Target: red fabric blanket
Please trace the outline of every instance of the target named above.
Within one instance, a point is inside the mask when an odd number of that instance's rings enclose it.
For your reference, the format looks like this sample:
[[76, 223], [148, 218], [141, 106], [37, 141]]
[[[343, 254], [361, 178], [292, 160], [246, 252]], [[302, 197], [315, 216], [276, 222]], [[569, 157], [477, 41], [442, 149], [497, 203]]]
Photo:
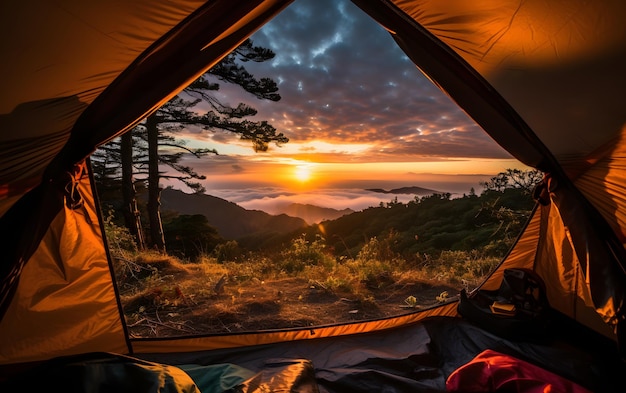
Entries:
[[537, 366], [511, 356], [502, 354], [492, 350], [485, 350], [469, 362], [455, 370], [448, 378], [446, 382], [446, 389], [450, 392], [465, 392], [470, 393], [489, 392], [551, 393], [592, 393], [591, 391], [575, 383]]

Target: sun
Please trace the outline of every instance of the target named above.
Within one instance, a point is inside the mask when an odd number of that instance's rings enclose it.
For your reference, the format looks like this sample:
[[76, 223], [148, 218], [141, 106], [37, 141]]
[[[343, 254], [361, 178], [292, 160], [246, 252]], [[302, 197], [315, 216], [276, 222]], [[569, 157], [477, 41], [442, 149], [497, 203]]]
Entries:
[[296, 179], [300, 182], [308, 182], [311, 178], [311, 169], [310, 165], [297, 165], [294, 170], [294, 175]]

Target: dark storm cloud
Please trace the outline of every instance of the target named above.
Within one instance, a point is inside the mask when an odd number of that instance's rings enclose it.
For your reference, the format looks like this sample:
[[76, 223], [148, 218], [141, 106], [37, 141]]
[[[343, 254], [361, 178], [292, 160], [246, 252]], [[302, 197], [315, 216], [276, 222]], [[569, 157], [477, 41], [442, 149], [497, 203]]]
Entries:
[[[436, 173], [448, 163], [458, 164], [460, 173], [466, 173], [475, 158], [510, 158], [509, 154], [492, 141], [472, 120], [422, 74], [398, 47], [389, 33], [347, 0], [297, 0], [251, 37], [255, 45], [272, 49], [277, 54], [271, 61], [245, 64], [246, 69], [257, 78], [269, 77], [278, 83], [281, 101], [273, 102], [255, 99], [237, 85], [220, 82], [220, 90], [213, 93], [222, 103], [235, 106], [242, 101], [257, 109], [258, 115], [248, 120], [267, 120], [291, 141], [281, 149], [271, 143], [269, 152], [252, 155], [252, 148], [235, 134], [224, 131], [206, 131], [191, 128], [180, 136], [214, 144], [219, 154], [198, 159], [189, 155], [182, 161], [207, 177], [203, 184], [210, 193], [249, 208], [270, 211], [282, 204], [295, 202], [342, 209], [348, 207], [357, 210], [391, 200], [391, 195], [364, 192], [366, 188], [396, 188], [412, 184], [460, 196], [494, 175], [477, 169], [475, 174], [467, 175]], [[383, 175], [369, 173], [365, 168], [362, 173], [350, 172], [360, 165], [347, 165], [349, 171], [322, 172], [321, 182], [310, 189], [289, 190], [293, 167], [304, 161], [333, 164], [320, 166], [321, 170], [345, 163], [360, 164], [367, 162], [438, 163], [429, 169], [420, 170], [398, 165]], [[208, 104], [200, 103], [197, 109], [208, 110]]]
[[199, 159], [186, 155], [184, 163], [193, 167], [196, 171], [212, 176], [216, 174], [234, 174], [246, 172], [246, 162], [241, 160], [237, 155], [211, 155], [203, 157]]
[[233, 136], [234, 134], [227, 132], [217, 130], [219, 131], [209, 132], [205, 132], [206, 137], [207, 135], [207, 139], [209, 139], [215, 142], [220, 143], [229, 143], [233, 141]]
[[[297, 0], [251, 37], [255, 45], [271, 48], [277, 54], [273, 60], [261, 63], [246, 63], [246, 67], [256, 78], [269, 77], [277, 81], [282, 99], [278, 102], [270, 102], [247, 98], [237, 87], [223, 86], [223, 93], [233, 94], [231, 105], [240, 98], [259, 110], [258, 119], [267, 119], [281, 132], [285, 133], [293, 143], [317, 140], [339, 143], [374, 143], [377, 147], [370, 154], [442, 157], [454, 156], [496, 158], [511, 157], [496, 144], [444, 94], [425, 77], [397, 46], [389, 33], [350, 2], [331, 0]], [[226, 142], [228, 136], [217, 133], [211, 137], [218, 142]]]

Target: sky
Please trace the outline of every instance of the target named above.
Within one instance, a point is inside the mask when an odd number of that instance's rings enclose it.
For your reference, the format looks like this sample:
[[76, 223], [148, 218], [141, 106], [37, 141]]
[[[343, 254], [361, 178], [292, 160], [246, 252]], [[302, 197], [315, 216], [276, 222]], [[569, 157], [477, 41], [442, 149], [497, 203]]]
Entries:
[[524, 168], [496, 143], [443, 93], [423, 75], [394, 42], [390, 34], [350, 2], [342, 0], [297, 0], [251, 37], [254, 44], [272, 49], [276, 55], [271, 61], [244, 65], [256, 78], [270, 77], [278, 83], [281, 100], [277, 102], [259, 100], [245, 93], [240, 87], [222, 83], [217, 98], [234, 106], [243, 101], [258, 109], [258, 114], [249, 120], [266, 120], [289, 138], [289, 142], [280, 146], [272, 145], [267, 153], [255, 153], [250, 145], [225, 132], [207, 133], [197, 129], [189, 129], [179, 136], [188, 141], [189, 146], [215, 148], [220, 155], [199, 159], [188, 158], [183, 162], [208, 177], [203, 183], [209, 194], [228, 199], [247, 208], [269, 210], [278, 202], [310, 203], [327, 207], [360, 209], [392, 199], [389, 195], [364, 192], [364, 188], [393, 188], [407, 186], [419, 186], [460, 195], [474, 188], [480, 192], [479, 183], [509, 168]]

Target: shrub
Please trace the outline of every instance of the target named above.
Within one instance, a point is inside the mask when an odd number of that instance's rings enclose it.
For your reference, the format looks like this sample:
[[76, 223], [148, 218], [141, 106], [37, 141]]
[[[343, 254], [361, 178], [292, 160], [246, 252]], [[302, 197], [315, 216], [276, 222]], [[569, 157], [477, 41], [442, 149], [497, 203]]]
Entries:
[[115, 224], [113, 211], [110, 210], [104, 220], [104, 224], [105, 234], [111, 253], [114, 258], [120, 258], [127, 259], [132, 255], [136, 254], [138, 250], [137, 245], [133, 236], [128, 229], [128, 228]]
[[385, 286], [393, 282], [393, 275], [395, 271], [399, 270], [400, 266], [390, 261], [382, 261], [370, 259], [368, 260], [357, 259], [348, 261], [346, 264], [349, 268], [352, 274], [369, 287], [378, 288]]
[[196, 260], [203, 254], [212, 251], [223, 240], [215, 228], [210, 225], [207, 218], [204, 215], [198, 214], [192, 215], [179, 215], [163, 223], [163, 229], [168, 252], [180, 258], [185, 258], [191, 260]]
[[499, 263], [500, 258], [488, 256], [478, 250], [464, 251], [453, 251], [447, 250], [442, 252], [429, 268], [432, 274], [435, 274], [437, 279], [449, 282], [451, 284], [459, 284], [476, 286]]
[[357, 255], [357, 260], [364, 261], [372, 260], [385, 261], [392, 261], [400, 259], [400, 255], [394, 250], [398, 242], [399, 238], [398, 232], [392, 230], [380, 239], [377, 237], [373, 237], [369, 239], [368, 243], [365, 244]]
[[237, 260], [242, 254], [242, 252], [237, 241], [233, 240], [226, 241], [228, 242], [217, 244], [213, 252], [218, 262], [233, 261]]
[[293, 240], [289, 248], [285, 250], [280, 254], [281, 258], [278, 264], [282, 270], [289, 273], [300, 272], [304, 271], [305, 267], [313, 265], [322, 265], [330, 271], [334, 265], [334, 260], [327, 251], [324, 242], [324, 238], [318, 234], [313, 242], [308, 241], [304, 234]]

